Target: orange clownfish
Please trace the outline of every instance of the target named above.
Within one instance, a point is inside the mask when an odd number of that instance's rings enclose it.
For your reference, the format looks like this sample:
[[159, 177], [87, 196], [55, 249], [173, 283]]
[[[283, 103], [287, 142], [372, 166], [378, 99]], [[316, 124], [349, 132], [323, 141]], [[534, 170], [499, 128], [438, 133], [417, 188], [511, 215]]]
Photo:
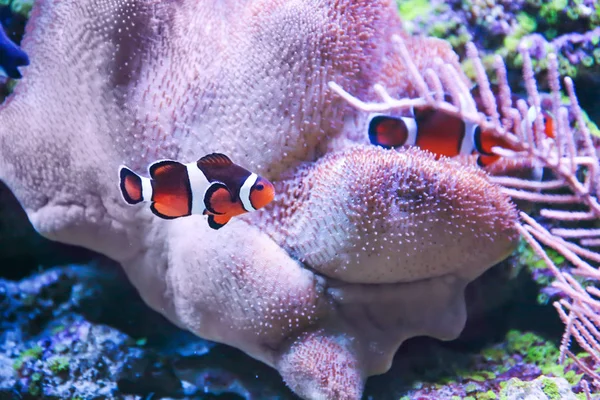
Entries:
[[197, 214], [208, 215], [208, 225], [214, 229], [219, 229], [229, 222], [232, 217], [264, 207], [274, 199], [274, 187], [270, 181], [235, 164], [225, 155], [218, 153], [212, 153], [201, 158], [196, 162], [185, 164], [170, 160], [161, 160], [153, 163], [148, 167], [150, 178], [140, 176], [125, 166], [119, 167], [120, 189], [123, 198], [128, 204], [133, 205], [142, 202], [150, 202], [150, 209], [156, 215], [164, 219], [172, 219]]
[[[368, 134], [370, 143], [387, 148], [394, 148], [402, 146], [416, 146], [428, 150], [437, 155], [451, 157], [461, 155], [469, 155], [475, 152], [479, 154], [476, 162], [481, 166], [486, 166], [501, 158], [492, 152], [492, 148], [497, 146], [514, 150], [506, 141], [496, 135], [490, 130], [482, 130], [478, 125], [429, 107], [413, 108], [412, 115], [405, 117], [397, 117], [380, 114], [374, 114], [369, 117], [368, 126]], [[544, 121], [544, 132], [548, 137], [553, 138], [553, 118], [547, 111], [541, 110]], [[532, 124], [536, 117], [535, 107], [532, 106], [529, 110], [527, 118]]]

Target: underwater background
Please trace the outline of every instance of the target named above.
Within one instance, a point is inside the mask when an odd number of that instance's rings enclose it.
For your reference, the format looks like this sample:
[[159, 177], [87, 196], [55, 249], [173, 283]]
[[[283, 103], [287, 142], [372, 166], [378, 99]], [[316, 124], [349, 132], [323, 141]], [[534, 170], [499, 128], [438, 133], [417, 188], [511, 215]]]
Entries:
[[[36, 233], [10, 190], [0, 182], [0, 399], [165, 399], [299, 399], [287, 388], [277, 371], [229, 346], [207, 341], [176, 327], [146, 305], [116, 262], [85, 249], [49, 241]], [[458, 340], [442, 341], [426, 337], [409, 338], [400, 348], [388, 373], [368, 378], [363, 399], [523, 399], [527, 393], [537, 399], [586, 399], [581, 380], [585, 376], [571, 359], [559, 365], [559, 350], [565, 327], [552, 304], [558, 294], [550, 285], [554, 277], [537, 254], [522, 240], [512, 256], [490, 269], [466, 288], [468, 322]], [[475, 78], [473, 66], [466, 57], [466, 43], [475, 42], [485, 67], [491, 69], [496, 54], [506, 61], [509, 82], [514, 91], [524, 91], [522, 73], [523, 60], [517, 49], [520, 42], [527, 40], [540, 88], [547, 88], [545, 59], [550, 45], [556, 50], [560, 75], [572, 77], [591, 132], [597, 135], [600, 118], [600, 3], [593, 0], [441, 1], [399, 0], [397, 7], [406, 30], [412, 34], [432, 36], [447, 40], [463, 61], [461, 65], [468, 77]], [[9, 38], [19, 44], [34, 1], [0, 0], [0, 21]], [[575, 343], [570, 350], [586, 365], [598, 372], [596, 360]], [[0, 76], [0, 101], [4, 100], [20, 82]], [[568, 265], [563, 255], [548, 249], [549, 256], [559, 268]]]

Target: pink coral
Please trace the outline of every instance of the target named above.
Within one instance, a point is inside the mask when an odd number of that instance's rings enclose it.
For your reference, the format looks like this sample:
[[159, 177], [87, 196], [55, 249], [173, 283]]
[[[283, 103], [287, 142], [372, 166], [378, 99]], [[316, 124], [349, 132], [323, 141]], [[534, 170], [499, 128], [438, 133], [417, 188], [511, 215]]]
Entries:
[[[479, 171], [447, 160], [439, 163], [424, 151], [391, 152], [365, 146], [364, 115], [352, 109], [328, 89], [328, 81], [335, 80], [363, 98], [373, 97], [372, 85], [381, 80], [398, 95], [415, 92], [402, 76], [401, 64], [389, 36], [402, 31], [392, 1], [267, 0], [215, 2], [138, 0], [41, 0], [36, 3], [23, 45], [32, 60], [13, 96], [0, 109], [0, 176], [17, 196], [36, 229], [48, 238], [98, 251], [120, 262], [146, 302], [178, 325], [206, 338], [233, 345], [279, 370], [292, 389], [305, 398], [359, 399], [365, 378], [388, 370], [395, 350], [408, 337], [425, 334], [448, 340], [457, 336], [465, 323], [464, 286], [511, 251], [517, 239], [512, 226], [516, 216], [510, 200]], [[235, 162], [274, 181], [280, 190], [277, 203], [261, 212], [238, 218], [219, 231], [209, 229], [202, 215], [168, 221], [155, 218], [146, 207], [127, 207], [118, 194], [116, 170], [123, 162], [140, 172], [154, 159], [168, 157], [187, 162], [214, 151], [228, 154]], [[457, 58], [448, 45], [437, 39], [405, 39], [423, 68], [436, 55], [457, 66]]]

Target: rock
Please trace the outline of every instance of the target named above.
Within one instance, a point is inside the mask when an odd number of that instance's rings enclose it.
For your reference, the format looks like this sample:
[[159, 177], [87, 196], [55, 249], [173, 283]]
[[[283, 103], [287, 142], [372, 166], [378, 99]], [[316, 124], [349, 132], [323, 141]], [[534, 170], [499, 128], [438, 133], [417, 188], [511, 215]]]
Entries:
[[86, 262], [90, 260], [92, 252], [81, 248], [51, 241], [40, 236], [31, 225], [24, 211], [8, 188], [0, 180], [0, 276], [12, 279], [19, 279], [26, 276], [40, 265], [49, 266], [77, 262]]
[[508, 400], [577, 400], [577, 398], [571, 390], [570, 386], [566, 379], [551, 377], [541, 376], [532, 381], [522, 381], [517, 378], [513, 378], [508, 381], [506, 386], [501, 393], [502, 398]]
[[122, 398], [129, 395], [186, 398], [201, 395], [237, 395], [243, 398], [284, 398], [290, 393], [280, 382], [276, 372], [230, 348], [205, 341], [177, 328], [146, 306], [116, 266], [103, 261], [92, 265], [70, 265], [39, 272], [19, 281], [0, 280], [0, 399]]

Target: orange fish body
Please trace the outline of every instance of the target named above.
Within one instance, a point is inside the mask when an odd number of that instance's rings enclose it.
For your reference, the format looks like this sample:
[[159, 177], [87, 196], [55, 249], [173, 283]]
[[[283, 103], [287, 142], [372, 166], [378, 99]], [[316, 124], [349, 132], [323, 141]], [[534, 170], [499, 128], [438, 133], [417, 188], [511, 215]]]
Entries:
[[[477, 125], [439, 110], [435, 110], [429, 107], [414, 108], [411, 116], [396, 117], [382, 114], [377, 114], [370, 116], [368, 124], [368, 134], [370, 143], [388, 148], [394, 148], [404, 146], [416, 146], [430, 151], [436, 155], [452, 157], [460, 155], [479, 154], [477, 161], [480, 166], [486, 166], [501, 158], [492, 151], [492, 147], [501, 147], [515, 150], [507, 142], [490, 131], [484, 131]], [[553, 125], [553, 118], [547, 111], [541, 110], [544, 121], [544, 132], [547, 137], [554, 138]], [[535, 108], [531, 106], [524, 124], [528, 122], [532, 124], [536, 117]], [[476, 104], [480, 105], [480, 100], [476, 97]], [[534, 135], [537, 129], [533, 125]]]
[[151, 212], [164, 219], [172, 219], [197, 214], [207, 215], [209, 227], [219, 229], [229, 222], [232, 217], [264, 207], [274, 199], [274, 187], [269, 181], [235, 164], [225, 154], [213, 153], [201, 158], [196, 162], [185, 164], [170, 160], [161, 160], [150, 165], [149, 170], [150, 178], [142, 177], [125, 166], [119, 168], [120, 190], [125, 201], [131, 205], [149, 201]]

